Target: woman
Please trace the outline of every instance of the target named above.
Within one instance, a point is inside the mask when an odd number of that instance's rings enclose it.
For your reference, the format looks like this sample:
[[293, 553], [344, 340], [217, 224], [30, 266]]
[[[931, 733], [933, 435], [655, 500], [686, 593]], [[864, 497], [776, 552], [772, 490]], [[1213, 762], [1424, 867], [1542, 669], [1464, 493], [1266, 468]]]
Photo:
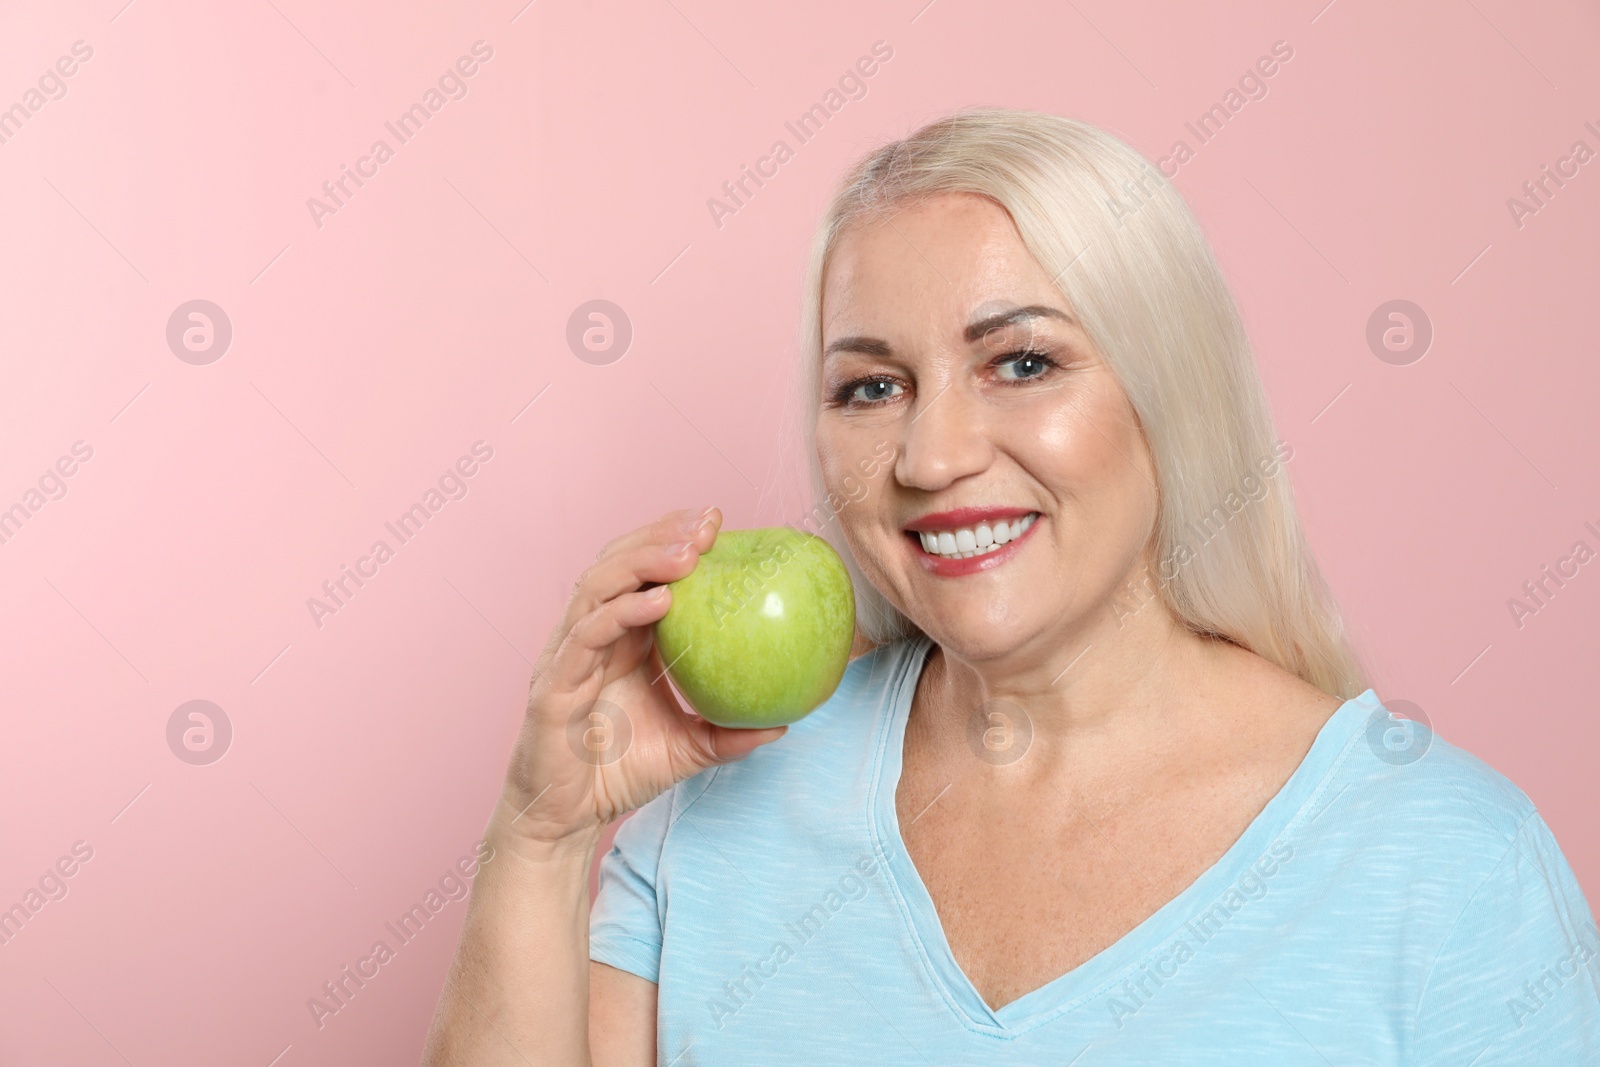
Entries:
[[[1600, 934], [1566, 860], [1527, 796], [1482, 762], [1387, 711], [1367, 684], [1298, 526], [1268, 410], [1237, 313], [1201, 232], [1172, 188], [1129, 147], [1091, 126], [1047, 115], [986, 108], [953, 115], [869, 156], [846, 178], [828, 209], [812, 252], [803, 321], [809, 445], [857, 586], [863, 646], [831, 700], [788, 729], [729, 731], [686, 715], [663, 679], [648, 631], [718, 531], [719, 512], [676, 513], [612, 542], [583, 577], [543, 657], [489, 838], [502, 858], [481, 872], [429, 1044], [429, 1064], [1407, 1064], [1422, 1067], [1600, 1063]], [[632, 739], [588, 760], [569, 740], [599, 699], [623, 711]], [[603, 825], [637, 808], [606, 857], [592, 917], [586, 878]]]

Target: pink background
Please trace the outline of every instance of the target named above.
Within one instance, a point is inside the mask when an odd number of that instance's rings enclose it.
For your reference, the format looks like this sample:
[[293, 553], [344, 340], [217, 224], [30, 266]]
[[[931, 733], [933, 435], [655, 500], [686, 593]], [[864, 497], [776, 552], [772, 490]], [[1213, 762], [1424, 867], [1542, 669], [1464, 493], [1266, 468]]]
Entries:
[[[804, 511], [795, 442], [782, 436], [803, 251], [831, 183], [858, 154], [956, 107], [980, 102], [1049, 110], [1101, 124], [1155, 160], [1181, 138], [1197, 151], [1175, 179], [1208, 230], [1253, 333], [1308, 532], [1388, 699], [1415, 701], [1442, 734], [1510, 776], [1543, 810], [1590, 895], [1600, 891], [1595, 702], [1600, 564], [1589, 564], [1519, 629], [1506, 602], [1600, 523], [1593, 304], [1600, 254], [1600, 162], [1590, 162], [1520, 228], [1505, 203], [1581, 139], [1600, 151], [1594, 5], [1483, 0], [1078, 4], [637, 2], [314, 4], [301, 0], [102, 0], [10, 6], [0, 18], [0, 108], [16, 103], [78, 39], [94, 54], [1, 148], [0, 508], [16, 503], [80, 439], [94, 454], [0, 549], [5, 744], [0, 749], [0, 908], [19, 901], [78, 840], [94, 855], [0, 952], [0, 1063], [332, 1065], [416, 1060], [465, 907], [452, 902], [320, 1029], [306, 1005], [475, 844], [500, 784], [531, 670], [572, 582], [606, 540], [671, 508], [720, 504], [731, 526], [778, 525]], [[480, 439], [494, 459], [320, 629], [306, 605]], [[356, 159], [478, 39], [494, 56], [334, 214], [315, 222], [305, 202]], [[1401, 367], [1378, 360], [1364, 338], [1372, 310], [1400, 297], [1423, 307], [1436, 332], [1425, 358]], [[626, 356], [607, 366], [579, 361], [564, 339], [572, 310], [594, 298], [621, 305], [635, 330]], [[209, 366], [180, 361], [164, 339], [172, 310], [195, 298], [220, 304], [233, 324], [232, 346]], [[219, 704], [235, 731], [224, 759], [193, 767], [167, 747], [168, 716], [194, 698]], [[1294, 54], [1210, 144], [1185, 129], [1281, 39]], [[894, 54], [807, 145], [784, 130], [880, 39]], [[718, 228], [705, 202], [783, 137], [796, 156]]]

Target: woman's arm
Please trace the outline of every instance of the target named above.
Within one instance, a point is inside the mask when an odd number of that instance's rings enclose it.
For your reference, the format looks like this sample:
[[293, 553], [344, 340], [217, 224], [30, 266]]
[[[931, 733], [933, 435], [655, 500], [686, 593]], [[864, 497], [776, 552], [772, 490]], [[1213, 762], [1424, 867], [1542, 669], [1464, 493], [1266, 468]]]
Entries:
[[[509, 838], [503, 833], [485, 835], [495, 849], [492, 861], [482, 866], [472, 888], [463, 931], [444, 986], [422, 1060], [425, 1067], [549, 1064], [612, 1064], [606, 1055], [591, 1055], [589, 1039], [591, 992], [588, 954], [589, 872], [598, 829], [574, 840], [545, 845]], [[651, 1043], [653, 1064], [654, 1012], [643, 1023]], [[607, 1021], [612, 1026], [640, 1026], [638, 1019]]]
[[[588, 959], [588, 878], [593, 842], [587, 848], [523, 856], [497, 844], [493, 861], [482, 868], [473, 890], [464, 929], [427, 1042], [423, 1064], [521, 1065], [551, 1063], [589, 1063], [597, 1067], [652, 1067], [655, 1063], [656, 984], [641, 977]], [[578, 1024], [587, 1017], [587, 1036]]]
[[596, 1067], [652, 1067], [656, 1062], [656, 1028], [657, 984], [641, 977], [599, 962], [589, 964], [590, 1026], [589, 1036], [592, 1060]]
[[[499, 1064], [571, 1067], [654, 1062], [654, 993], [610, 975], [590, 990], [588, 875], [602, 828], [706, 767], [740, 758], [786, 729], [729, 730], [687, 715], [668, 685], [649, 629], [671, 606], [669, 583], [687, 575], [715, 540], [719, 515], [709, 508], [702, 515], [673, 514], [611, 542], [580, 580], [538, 666], [504, 787], [484, 836], [495, 852], [474, 880], [462, 935], [425, 1044], [423, 1067], [460, 1067]], [[591, 1049], [590, 1030], [601, 1036]]]
[[[489, 864], [477, 880], [462, 936], [428, 1040], [424, 1064], [469, 1064], [590, 1063], [597, 1067], [652, 1067], [655, 1063], [656, 984], [638, 976], [588, 959], [588, 861], [578, 865], [554, 854], [540, 861]], [[587, 995], [587, 1049], [582, 1046], [580, 1029], [568, 1024], [584, 1018], [585, 991]], [[541, 934], [566, 925], [568, 936], [552, 938]], [[535, 990], [553, 991], [550, 998], [532, 995]], [[512, 858], [498, 848], [494, 856]]]

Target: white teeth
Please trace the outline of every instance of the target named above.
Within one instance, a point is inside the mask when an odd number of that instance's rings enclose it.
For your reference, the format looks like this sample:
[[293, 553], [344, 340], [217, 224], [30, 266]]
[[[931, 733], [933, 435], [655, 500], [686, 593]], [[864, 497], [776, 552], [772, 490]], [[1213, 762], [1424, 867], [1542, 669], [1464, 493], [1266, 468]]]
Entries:
[[967, 558], [988, 553], [997, 549], [1025, 532], [1037, 517], [1037, 513], [1032, 513], [1022, 518], [948, 531], [917, 531], [925, 552], [947, 558]]

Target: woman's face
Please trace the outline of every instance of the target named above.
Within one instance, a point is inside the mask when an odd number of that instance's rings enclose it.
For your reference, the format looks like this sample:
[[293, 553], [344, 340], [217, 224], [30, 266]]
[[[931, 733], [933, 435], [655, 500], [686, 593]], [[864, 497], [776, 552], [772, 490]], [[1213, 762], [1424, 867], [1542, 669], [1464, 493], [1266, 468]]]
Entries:
[[[816, 428], [819, 459], [828, 489], [850, 500], [837, 515], [863, 573], [896, 607], [942, 645], [969, 660], [1003, 656], [1037, 640], [1039, 650], [1101, 618], [1117, 626], [1107, 604], [1147, 556], [1157, 505], [1153, 466], [1135, 415], [1123, 391], [1045, 272], [1026, 249], [1005, 211], [982, 196], [948, 193], [846, 231], [835, 248], [824, 283], [822, 393]], [[880, 470], [862, 493], [860, 471]]]

